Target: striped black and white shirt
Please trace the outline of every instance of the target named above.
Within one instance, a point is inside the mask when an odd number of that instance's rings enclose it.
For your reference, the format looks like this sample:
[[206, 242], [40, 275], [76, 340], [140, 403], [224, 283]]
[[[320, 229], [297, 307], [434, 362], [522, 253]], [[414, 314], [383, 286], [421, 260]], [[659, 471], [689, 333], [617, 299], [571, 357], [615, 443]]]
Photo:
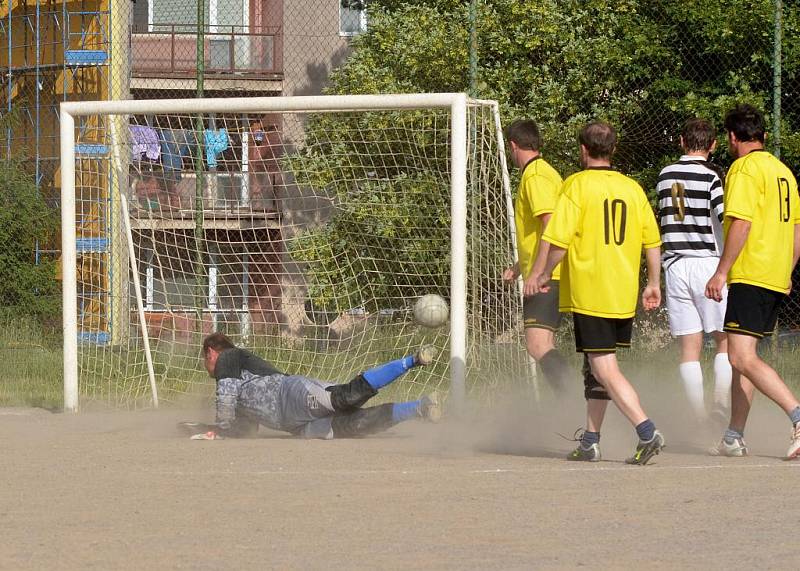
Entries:
[[662, 261], [665, 268], [681, 257], [720, 257], [724, 242], [722, 223], [724, 213], [723, 194], [723, 176], [720, 170], [701, 156], [683, 155], [679, 161], [664, 168], [660, 173], [657, 184], [658, 200], [658, 217], [663, 243]]

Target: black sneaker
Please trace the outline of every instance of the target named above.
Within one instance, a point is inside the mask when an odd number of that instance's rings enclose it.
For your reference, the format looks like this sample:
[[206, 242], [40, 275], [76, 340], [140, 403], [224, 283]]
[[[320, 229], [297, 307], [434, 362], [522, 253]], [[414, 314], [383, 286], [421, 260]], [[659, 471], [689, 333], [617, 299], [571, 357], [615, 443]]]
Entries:
[[644, 465], [655, 455], [659, 454], [661, 450], [665, 445], [665, 440], [660, 431], [656, 430], [653, 437], [647, 441], [639, 441], [634, 455], [624, 461], [628, 464], [637, 465]]
[[587, 448], [580, 444], [567, 456], [567, 460], [573, 461], [599, 462], [601, 459], [601, 453], [598, 444], [594, 443]]

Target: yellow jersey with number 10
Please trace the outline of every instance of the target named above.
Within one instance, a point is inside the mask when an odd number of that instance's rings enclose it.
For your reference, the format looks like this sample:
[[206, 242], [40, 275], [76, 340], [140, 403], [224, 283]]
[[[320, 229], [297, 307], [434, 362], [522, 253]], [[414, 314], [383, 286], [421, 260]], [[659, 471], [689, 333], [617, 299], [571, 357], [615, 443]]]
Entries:
[[726, 180], [724, 204], [725, 219], [724, 228], [726, 236], [733, 218], [749, 221], [751, 226], [745, 245], [731, 268], [728, 277], [728, 283], [745, 283], [788, 294], [791, 283], [792, 261], [794, 242], [794, 225], [800, 223], [800, 204], [796, 179], [788, 168], [776, 157], [765, 151], [754, 151], [733, 162]]
[[601, 317], [622, 319], [634, 316], [639, 292], [642, 248], [655, 248], [661, 245], [659, 229], [651, 206], [641, 186], [633, 180], [608, 168], [590, 168], [568, 177], [564, 183], [559, 201], [542, 239], [567, 250], [562, 266], [560, 298], [560, 310]]
[[[526, 163], [523, 169], [514, 208], [520, 271], [523, 279], [528, 277], [536, 257], [542, 233], [542, 222], [539, 217], [544, 214], [551, 214], [554, 210], [563, 180], [557, 171], [539, 156]], [[553, 272], [553, 279], [559, 279], [560, 264]]]

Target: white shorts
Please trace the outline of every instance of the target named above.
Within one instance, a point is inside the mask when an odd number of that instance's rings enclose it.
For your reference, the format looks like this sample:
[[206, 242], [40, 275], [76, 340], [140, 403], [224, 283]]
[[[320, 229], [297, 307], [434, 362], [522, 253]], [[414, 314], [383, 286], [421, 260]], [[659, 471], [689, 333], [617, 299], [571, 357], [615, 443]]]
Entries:
[[686, 335], [703, 331], [707, 333], [723, 330], [724, 319], [727, 302], [727, 286], [723, 291], [723, 301], [717, 302], [705, 297], [705, 286], [717, 268], [719, 258], [715, 257], [696, 258], [682, 257], [669, 265], [665, 272], [666, 290], [666, 303], [671, 335], [676, 336]]

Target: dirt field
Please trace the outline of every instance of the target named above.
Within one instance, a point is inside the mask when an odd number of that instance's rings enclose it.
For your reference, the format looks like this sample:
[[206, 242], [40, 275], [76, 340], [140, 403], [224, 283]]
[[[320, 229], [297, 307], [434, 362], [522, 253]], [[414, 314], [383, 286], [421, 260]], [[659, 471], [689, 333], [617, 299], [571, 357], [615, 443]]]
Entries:
[[717, 435], [691, 431], [685, 414], [653, 416], [667, 435], [668, 450], [647, 467], [625, 466], [621, 461], [633, 448], [636, 438], [617, 413], [610, 413], [602, 444], [606, 460], [598, 464], [572, 464], [560, 459], [571, 446], [552, 431], [570, 432], [581, 422], [579, 401], [535, 411], [509, 408], [480, 423], [400, 426], [382, 436], [358, 441], [301, 441], [270, 433], [253, 440], [190, 441], [176, 432], [174, 422], [199, 414], [181, 411], [66, 415], [31, 409], [0, 409], [0, 536], [0, 569], [84, 568], [297, 569], [362, 568], [622, 568], [792, 568], [800, 559], [795, 533], [800, 501], [797, 491], [800, 463], [781, 461], [790, 425], [779, 411], [760, 403], [747, 434], [754, 456], [744, 459], [716, 459], [702, 453]]

